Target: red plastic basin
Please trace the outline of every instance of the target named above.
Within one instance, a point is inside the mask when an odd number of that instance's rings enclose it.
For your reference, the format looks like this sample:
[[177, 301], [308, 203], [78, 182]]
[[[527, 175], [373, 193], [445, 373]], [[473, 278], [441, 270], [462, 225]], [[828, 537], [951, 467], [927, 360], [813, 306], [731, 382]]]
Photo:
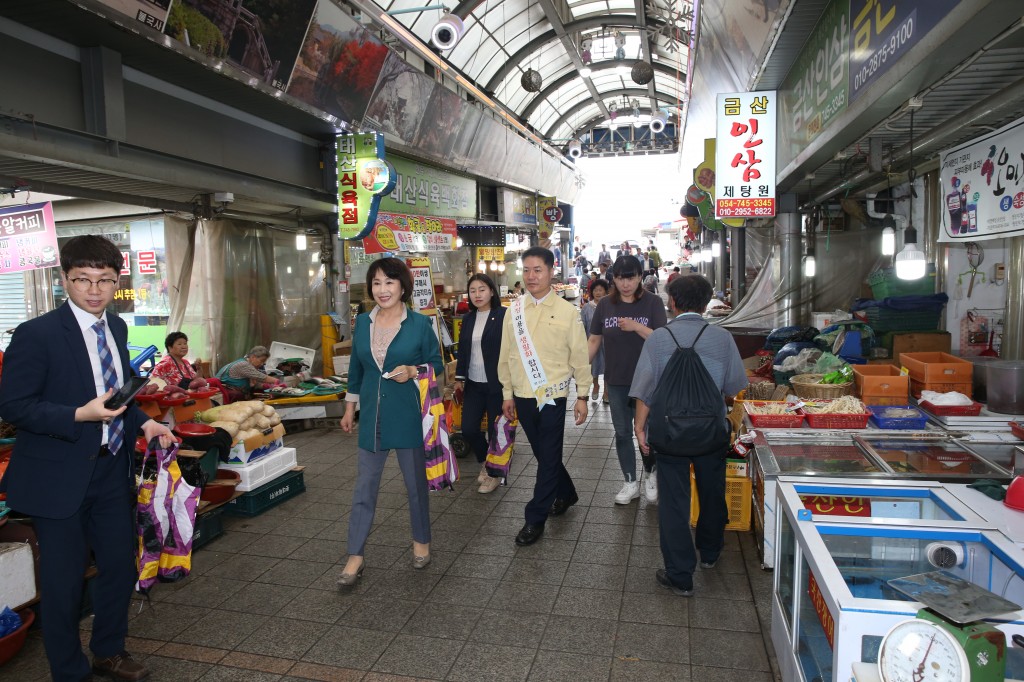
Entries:
[[24, 645], [29, 629], [34, 621], [35, 615], [31, 608], [26, 608], [17, 612], [22, 621], [22, 625], [16, 630], [0, 639], [0, 665], [4, 665], [18, 653]]

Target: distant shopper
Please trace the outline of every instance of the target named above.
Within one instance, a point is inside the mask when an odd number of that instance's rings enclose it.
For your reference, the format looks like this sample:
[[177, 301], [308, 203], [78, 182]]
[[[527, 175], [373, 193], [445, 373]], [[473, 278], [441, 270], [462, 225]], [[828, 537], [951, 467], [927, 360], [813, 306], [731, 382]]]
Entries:
[[[489, 443], [495, 439], [495, 423], [502, 411], [502, 390], [497, 371], [505, 313], [498, 292], [492, 280], [485, 274], [477, 273], [469, 279], [468, 290], [470, 313], [464, 317], [460, 333], [456, 371], [456, 386], [463, 391], [462, 432], [473, 451], [481, 468], [476, 480], [479, 493], [491, 493], [500, 485], [503, 477], [497, 470], [489, 472], [485, 463]], [[487, 426], [486, 436], [480, 429], [481, 421], [485, 415]]]
[[728, 517], [725, 495], [725, 460], [721, 452], [696, 453], [692, 456], [674, 457], [653, 451], [647, 440], [647, 427], [650, 408], [663, 373], [678, 345], [684, 348], [693, 346], [713, 382], [720, 390], [725, 401], [747, 385], [747, 379], [736, 344], [726, 329], [705, 323], [701, 316], [712, 296], [711, 284], [701, 275], [687, 275], [676, 278], [668, 286], [668, 305], [674, 320], [648, 337], [639, 358], [629, 395], [637, 400], [634, 430], [642, 453], [653, 455], [657, 461], [659, 497], [659, 534], [665, 568], [656, 571], [656, 582], [681, 596], [692, 596], [697, 557], [690, 533], [690, 467], [693, 466], [700, 511], [696, 531], [696, 546], [702, 568], [711, 569], [717, 563], [724, 545], [724, 530]]
[[[599, 301], [609, 293], [609, 285], [604, 279], [596, 279], [591, 284], [589, 292], [589, 301], [581, 308], [581, 318], [589, 341], [591, 334], [590, 329]], [[605, 359], [603, 345], [591, 359], [591, 373], [593, 380], [591, 398], [596, 402], [600, 396], [599, 390], [600, 386], [599, 378], [604, 372]], [[604, 402], [608, 403], [607, 384], [604, 395]]]
[[514, 296], [518, 296], [522, 295], [523, 291], [522, 286], [520, 281], [516, 281], [513, 286], [513, 288], [510, 293]]
[[670, 283], [680, 276], [681, 274], [679, 266], [674, 266], [671, 273], [669, 274], [667, 282]]
[[599, 265], [603, 264], [610, 267], [612, 263], [612, 258], [610, 253], [607, 248], [606, 244], [601, 244], [601, 250], [599, 253], [597, 263]]
[[621, 257], [627, 255], [632, 255], [632, 251], [627, 241], [623, 241], [620, 246], [616, 253], [616, 260]]
[[[640, 484], [636, 469], [636, 451], [633, 440], [634, 402], [629, 395], [635, 368], [646, 339], [657, 329], [666, 324], [666, 315], [663, 303], [659, 297], [647, 294], [640, 286], [641, 264], [634, 256], [622, 256], [615, 261], [612, 271], [616, 284], [615, 290], [598, 305], [590, 327], [589, 352], [592, 360], [602, 348], [605, 354], [605, 391], [609, 398], [615, 435], [616, 452], [625, 483], [613, 501], [617, 504], [627, 504], [640, 496]], [[650, 503], [658, 500], [654, 457], [643, 455], [643, 468], [648, 474], [644, 493]]]
[[547, 517], [562, 515], [579, 500], [575, 487], [562, 459], [566, 408], [571, 381], [575, 380], [577, 395], [572, 408], [576, 425], [582, 424], [588, 416], [587, 396], [591, 385], [586, 336], [576, 307], [553, 292], [552, 285], [554, 257], [550, 250], [534, 246], [522, 254], [523, 275], [528, 294], [514, 301], [505, 317], [499, 361], [499, 377], [504, 395], [503, 412], [510, 421], [517, 415], [538, 463], [533, 495], [525, 510], [525, 524], [515, 538], [516, 545], [530, 545], [541, 538]]
[[407, 308], [413, 289], [412, 275], [400, 258], [382, 258], [370, 264], [366, 278], [366, 287], [376, 303], [375, 309], [356, 317], [345, 410], [340, 426], [347, 434], [353, 430], [356, 402], [360, 405], [360, 426], [358, 436], [358, 465], [351, 514], [348, 520], [347, 561], [337, 585], [350, 586], [357, 582], [365, 569], [364, 550], [374, 517], [380, 481], [389, 451], [394, 449], [407, 491], [413, 543], [413, 569], [423, 569], [430, 563], [430, 522], [420, 392], [416, 379], [421, 365], [431, 365], [438, 376], [443, 370], [438, 341], [429, 318]]

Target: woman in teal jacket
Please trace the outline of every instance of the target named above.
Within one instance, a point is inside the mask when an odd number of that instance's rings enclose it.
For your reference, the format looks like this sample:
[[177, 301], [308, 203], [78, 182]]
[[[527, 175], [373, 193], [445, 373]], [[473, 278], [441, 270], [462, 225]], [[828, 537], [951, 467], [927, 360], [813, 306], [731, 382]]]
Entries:
[[354, 425], [356, 403], [360, 405], [360, 425], [358, 437], [358, 469], [348, 533], [348, 560], [338, 584], [346, 587], [357, 582], [365, 566], [363, 554], [373, 520], [382, 471], [389, 451], [395, 449], [408, 493], [413, 540], [413, 568], [425, 568], [430, 562], [430, 525], [420, 398], [416, 379], [419, 366], [430, 364], [439, 377], [443, 369], [438, 340], [429, 318], [408, 309], [413, 287], [411, 273], [403, 261], [396, 258], [385, 258], [373, 262], [368, 269], [366, 283], [376, 303], [373, 311], [358, 315], [354, 329], [345, 414], [341, 421], [341, 428], [350, 434]]

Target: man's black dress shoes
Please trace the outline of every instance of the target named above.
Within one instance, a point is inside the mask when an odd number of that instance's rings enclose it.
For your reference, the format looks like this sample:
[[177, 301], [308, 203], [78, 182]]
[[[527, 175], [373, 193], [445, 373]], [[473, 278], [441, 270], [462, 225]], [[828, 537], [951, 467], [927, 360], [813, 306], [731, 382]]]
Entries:
[[544, 529], [544, 525], [526, 524], [519, 532], [515, 539], [515, 544], [521, 546], [531, 545], [541, 538]]
[[570, 498], [556, 498], [549, 511], [549, 516], [559, 516], [565, 513], [568, 509], [579, 501], [578, 495], [574, 493]]

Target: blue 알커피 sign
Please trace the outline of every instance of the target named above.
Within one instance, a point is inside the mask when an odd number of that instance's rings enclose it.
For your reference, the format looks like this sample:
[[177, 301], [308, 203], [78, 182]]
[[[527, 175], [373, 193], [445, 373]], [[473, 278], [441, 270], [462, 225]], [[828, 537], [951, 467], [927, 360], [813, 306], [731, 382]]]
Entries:
[[957, 5], [959, 0], [850, 0], [850, 16], [849, 101], [854, 100], [888, 70], [925, 36]]

